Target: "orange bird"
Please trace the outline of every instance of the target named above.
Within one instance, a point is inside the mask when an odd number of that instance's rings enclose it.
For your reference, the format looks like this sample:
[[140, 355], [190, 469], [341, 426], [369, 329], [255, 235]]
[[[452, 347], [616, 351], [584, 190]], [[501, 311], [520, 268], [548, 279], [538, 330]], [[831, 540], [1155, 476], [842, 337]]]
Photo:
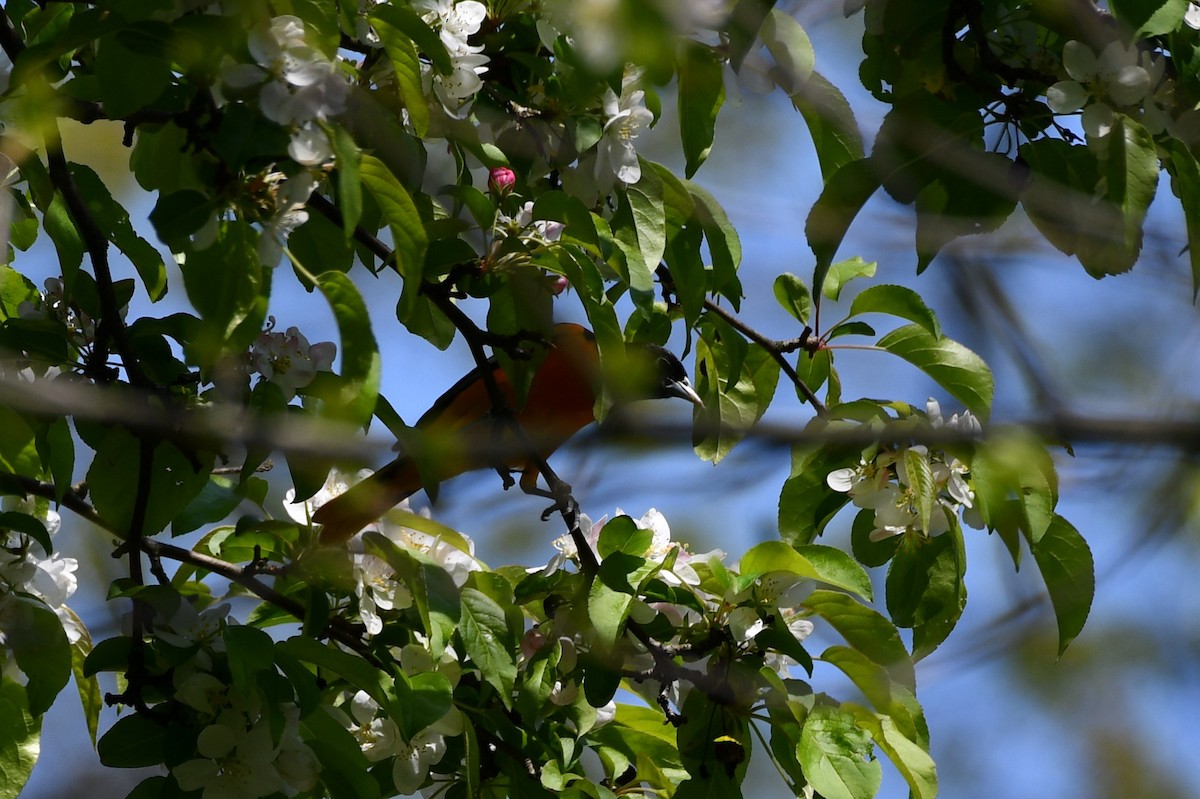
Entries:
[[[500, 467], [522, 472], [521, 486], [528, 491], [536, 486], [537, 468], [529, 453], [530, 446], [544, 459], [594, 419], [594, 407], [600, 387], [601, 367], [594, 334], [575, 323], [555, 324], [552, 344], [533, 375], [524, 404], [520, 406], [508, 377], [493, 358], [489, 363], [491, 373], [524, 436], [518, 436], [509, 425], [494, 417], [491, 398], [480, 368], [474, 369], [443, 394], [415, 425], [418, 437], [431, 457], [423, 460], [424, 478], [414, 457], [402, 455], [315, 512], [313, 520], [323, 526], [319, 538], [325, 544], [342, 543], [404, 499], [424, 487], [425, 477], [439, 482], [470, 470]], [[634, 344], [627, 347], [629, 378], [616, 388], [621, 396], [630, 400], [677, 397], [702, 406], [702, 401], [690, 384], [684, 366], [671, 352], [653, 344]]]

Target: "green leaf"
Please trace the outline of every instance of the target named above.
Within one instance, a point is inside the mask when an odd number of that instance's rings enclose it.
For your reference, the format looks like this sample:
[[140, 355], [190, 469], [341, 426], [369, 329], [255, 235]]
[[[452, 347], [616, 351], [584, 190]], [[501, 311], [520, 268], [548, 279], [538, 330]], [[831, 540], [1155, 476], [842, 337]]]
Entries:
[[935, 338], [940, 338], [941, 334], [939, 323], [935, 314], [916, 292], [906, 287], [897, 285], [882, 284], [868, 287], [858, 294], [852, 302], [849, 311], [849, 317], [869, 313], [885, 313], [917, 323]]
[[653, 534], [651, 530], [638, 528], [633, 519], [625, 514], [612, 518], [601, 530], [597, 544], [598, 553], [602, 560], [615, 552], [620, 552], [639, 557], [644, 556], [652, 542]]
[[877, 267], [876, 262], [868, 262], [858, 256], [850, 258], [831, 264], [825, 276], [821, 289], [821, 294], [827, 298], [835, 301], [839, 299], [842, 290], [849, 281], [859, 278], [869, 278], [875, 275]]
[[56, 500], [60, 501], [70, 488], [74, 472], [75, 456], [74, 439], [66, 418], [57, 418], [46, 427], [46, 443], [49, 453], [45, 457], [54, 487]]
[[913, 694], [905, 688], [894, 683], [885, 669], [857, 651], [843, 646], [831, 646], [821, 654], [821, 660], [835, 666], [849, 678], [878, 711], [891, 717], [901, 731], [909, 738], [928, 747], [929, 731], [922, 711]]
[[861, 136], [850, 105], [840, 90], [818, 72], [813, 72], [805, 85], [791, 96], [792, 102], [804, 119], [811, 135], [820, 166], [823, 179], [828, 182], [831, 175], [844, 165], [863, 158], [864, 154]]
[[390, 4], [379, 4], [372, 7], [370, 17], [371, 22], [382, 21], [390, 27], [400, 31], [415, 43], [418, 49], [431, 59], [435, 68], [442, 74], [452, 73], [453, 66], [448, 51], [436, 32], [417, 14], [408, 7]]
[[172, 252], [180, 253], [189, 250], [189, 236], [204, 227], [214, 215], [214, 203], [202, 192], [190, 188], [168, 193], [161, 193], [154, 207], [149, 215], [149, 219], [159, 239], [169, 247]]
[[260, 478], [249, 478], [245, 484], [237, 485], [230, 478], [220, 475], [212, 475], [196, 497], [171, 523], [171, 537], [182, 535], [195, 530], [204, 525], [221, 521], [231, 514], [240, 504], [248, 499], [260, 505], [265, 500], [268, 484]]
[[1164, 145], [1170, 156], [1164, 163], [1172, 178], [1169, 183], [1173, 191], [1179, 199], [1184, 214], [1188, 243], [1187, 247], [1192, 276], [1193, 302], [1200, 296], [1200, 165], [1184, 143], [1172, 137]]
[[96, 48], [95, 71], [105, 112], [113, 120], [125, 117], [150, 105], [162, 95], [171, 81], [171, 66], [164, 54], [170, 39], [170, 27], [163, 22], [145, 22], [103, 37]]
[[333, 673], [344, 679], [356, 688], [364, 691], [394, 720], [400, 723], [410, 711], [402, 706], [396, 695], [396, 687], [390, 675], [357, 655], [321, 643], [302, 634], [275, 643], [275, 648], [297, 659]]
[[69, 680], [71, 673], [71, 650], [61, 620], [44, 602], [22, 595], [12, 595], [5, 604], [5, 632], [7, 645], [11, 648], [18, 667], [29, 678], [26, 686], [29, 713], [37, 717], [46, 712]]
[[[97, 445], [96, 457], [88, 471], [88, 484], [95, 507], [102, 517], [117, 530], [132, 535], [130, 527], [134, 520], [138, 495], [137, 476], [141, 467], [141, 443], [125, 429], [112, 427]], [[172, 444], [163, 442], [149, 452], [151, 459], [148, 469], [150, 481], [144, 512], [143, 535], [152, 535], [162, 530], [197, 496], [207, 483], [213, 460], [212, 453], [184, 453]]]
[[417, 208], [407, 190], [377, 157], [363, 154], [360, 169], [363, 185], [369, 190], [383, 213], [392, 234], [396, 269], [404, 279], [405, 285], [398, 314], [403, 322], [416, 310], [423, 274], [428, 238]]
[[850, 225], [858, 213], [879, 187], [880, 181], [869, 159], [860, 159], [843, 164], [827, 180], [820, 196], [810, 211], [805, 226], [805, 233], [810, 247], [817, 259], [811, 286], [824, 288], [826, 276]]
[[88, 629], [74, 612], [64, 606], [63, 610], [71, 617], [81, 634], [79, 640], [71, 645], [71, 669], [84, 713], [86, 726], [93, 745], [96, 744], [100, 712], [105, 705], [98, 681], [94, 675], [89, 676], [85, 672], [85, 663], [92, 650], [92, 640]]
[[909, 785], [913, 799], [934, 799], [937, 794], [938, 783], [935, 764], [926, 750], [903, 734], [890, 717], [873, 713], [861, 707], [847, 703], [844, 707], [852, 713], [858, 726], [869, 733], [881, 750], [886, 754]]
[[1137, 41], [1173, 32], [1179, 27], [1189, 7], [1187, 0], [1113, 0], [1110, 5], [1114, 15], [1133, 31], [1132, 41]]
[[[360, 171], [361, 151], [350, 132], [341, 125], [334, 125], [331, 139], [337, 166], [337, 198], [338, 208], [341, 214], [344, 235], [347, 242], [352, 239], [356, 227], [362, 218], [363, 208], [362, 184]], [[310, 217], [310, 222], [317, 217]]]
[[711, 47], [689, 39], [684, 39], [679, 49], [677, 69], [678, 75], [678, 105], [681, 142], [686, 162], [684, 175], [690, 179], [707, 158], [713, 143], [716, 119], [725, 99], [725, 91], [722, 73], [724, 67], [723, 60]]
[[381, 362], [367, 307], [355, 284], [342, 272], [330, 271], [317, 275], [317, 284], [328, 301], [338, 325], [341, 342], [341, 375], [344, 381], [336, 395], [323, 397], [329, 405], [328, 410], [332, 418], [346, 421], [356, 426], [366, 426], [373, 415], [379, 391]]
[[[625, 254], [628, 267], [628, 283], [634, 302], [644, 309], [653, 303], [654, 291], [654, 272], [662, 258], [666, 245], [666, 215], [663, 194], [663, 184], [656, 171], [643, 162], [642, 177], [636, 184], [628, 186], [618, 199], [618, 216], [613, 218], [614, 236]], [[628, 223], [632, 225], [632, 231], [627, 228]]]
[[331, 799], [378, 799], [381, 795], [380, 787], [369, 771], [370, 764], [350, 732], [328, 712], [328, 706], [319, 706], [316, 712], [304, 716], [300, 722], [304, 740], [320, 763], [321, 781], [328, 790]]
[[915, 690], [915, 675], [912, 661], [894, 625], [879, 613], [860, 604], [847, 595], [824, 590], [816, 590], [802, 605], [823, 618], [846, 639], [848, 644], [887, 670], [892, 679], [910, 690]]
[[1036, 544], [1031, 542], [1031, 551], [1046, 584], [1054, 608], [1059, 630], [1059, 652], [1060, 656], [1081, 631], [1089, 614], [1095, 591], [1095, 569], [1092, 554], [1085, 540], [1073, 526], [1056, 514], [1048, 529]]
[[966, 568], [965, 552], [961, 530], [955, 522], [951, 530], [934, 538], [906, 536], [891, 562], [887, 575], [886, 592], [888, 612], [897, 626], [913, 628], [913, 658], [918, 660], [928, 655], [945, 640], [961, 616], [967, 600], [967, 593], [964, 579]]
[[807, 324], [812, 311], [812, 302], [808, 288], [800, 278], [790, 273], [783, 273], [776, 278], [773, 285], [774, 294], [778, 303], [796, 319], [803, 324]]
[[882, 770], [879, 763], [872, 758], [872, 749], [869, 737], [855, 722], [854, 716], [839, 708], [820, 704], [809, 712], [804, 722], [797, 748], [797, 756], [807, 780], [814, 790], [826, 799], [873, 799], [882, 782]]
[[139, 713], [133, 713], [117, 720], [100, 739], [97, 745], [97, 751], [101, 764], [111, 768], [136, 768], [162, 765], [166, 752], [166, 740], [164, 723]]
[[1006, 435], [1002, 437], [992, 437], [978, 446], [970, 461], [970, 482], [976, 496], [976, 506], [989, 529], [998, 529], [1008, 516], [1009, 501], [1015, 501], [1020, 511], [1018, 522], [1032, 542], [1038, 542], [1054, 520], [1058, 494], [1057, 476], [1053, 461], [1042, 442], [1031, 436]]
[[877, 346], [902, 358], [920, 369], [969, 409], [983, 423], [989, 418], [994, 389], [994, 380], [990, 369], [978, 355], [952, 339], [935, 337], [922, 326], [914, 324], [896, 329], [881, 338]]
[[505, 610], [492, 598], [480, 591], [472, 588], [464, 588], [461, 595], [461, 621], [459, 630], [468, 656], [479, 671], [484, 680], [494, 687], [505, 707], [510, 709], [517, 673], [513, 653], [516, 647], [506, 621]]
[[49, 206], [44, 210], [43, 225], [55, 248], [67, 292], [73, 291], [75, 275], [82, 263], [82, 259], [86, 248], [61, 195], [55, 194]]
[[931, 529], [931, 519], [935, 504], [937, 489], [932, 472], [932, 466], [926, 454], [913, 448], [904, 449], [901, 465], [904, 466], [905, 480], [911, 491], [917, 511], [917, 517], [921, 530], [927, 531]]
[[247, 625], [232, 624], [225, 627], [222, 633], [222, 638], [225, 644], [231, 676], [234, 685], [253, 685], [257, 683], [257, 673], [274, 669], [274, 642], [266, 632]]
[[50, 535], [42, 520], [26, 513], [15, 511], [2, 511], [0, 515], [0, 529], [21, 533], [38, 543], [47, 557], [53, 553], [54, 549]]
[[869, 601], [873, 598], [870, 577], [849, 555], [833, 547], [809, 544], [793, 547], [781, 541], [767, 541], [753, 547], [742, 556], [739, 569], [742, 576], [779, 571], [787, 571], [802, 577], [819, 581], [851, 592]]
[[696, 354], [697, 391], [706, 405], [697, 411], [706, 424], [697, 426], [693, 442], [696, 453], [703, 459], [716, 463], [723, 459], [761, 417], [769, 405], [777, 387], [780, 368], [778, 362], [765, 350], [757, 346], [747, 347], [746, 342], [732, 331], [720, 332], [718, 328], [698, 338]]
[[0, 677], [0, 776], [0, 799], [16, 799], [27, 782], [40, 753], [41, 716], [32, 716], [28, 708], [25, 689], [17, 683], [5, 677]]
[[396, 674], [396, 688], [401, 707], [405, 710], [406, 715], [397, 720], [401, 731], [406, 739], [410, 739], [442, 719], [451, 710], [453, 703], [453, 689], [448, 678], [440, 672], [423, 672], [408, 678], [402, 671]]
[[863, 565], [870, 568], [881, 566], [890, 560], [903, 540], [903, 536], [889, 536], [877, 541], [871, 541], [870, 534], [875, 530], [875, 513], [873, 509], [862, 509], [856, 514], [852, 527], [851, 541], [853, 556]]
[[735, 310], [740, 306], [741, 286], [736, 272], [743, 256], [740, 239], [723, 208], [709, 192], [691, 181], [684, 181], [694, 202], [695, 216], [704, 232], [713, 266], [712, 291], [721, 294], [731, 301]]
[[775, 0], [738, 0], [734, 6], [726, 26], [729, 34], [730, 63], [735, 71], [740, 70], [742, 63], [757, 41], [761, 27], [775, 4]]
[[[626, 590], [616, 590], [603, 579], [597, 579], [592, 582], [588, 595], [588, 615], [595, 633], [595, 643], [600, 652], [611, 652], [623, 634], [628, 616], [634, 600], [633, 595]], [[604, 565], [614, 563], [619, 555], [605, 560], [602, 566], [602, 574], [606, 571]]]
[[1071, 145], [1060, 140], [1045, 138], [1020, 146], [1020, 154], [1031, 169], [1030, 183], [1021, 196], [1021, 202], [1031, 220], [1048, 241], [1064, 253], [1076, 256], [1089, 273], [1097, 278], [1126, 271], [1131, 268], [1140, 251], [1145, 213], [1155, 192], [1159, 166], [1153, 139], [1142, 126], [1124, 116], [1118, 116], [1119, 121], [1107, 138], [1108, 155], [1100, 161], [1088, 147]]
[[1106, 190], [1100, 201], [1112, 210], [1111, 227], [1094, 231], [1079, 255], [1080, 261], [1093, 277], [1122, 273], [1132, 268], [1142, 248], [1143, 227], [1149, 206], [1155, 195], [1160, 167], [1154, 138], [1144, 127], [1128, 117], [1119, 114], [1117, 123], [1107, 138], [1109, 145], [1107, 157], [1101, 164]]
[[[778, 524], [781, 538], [789, 544], [809, 544], [818, 537], [835, 514], [848, 503], [849, 497], [845, 494], [832, 490], [826, 482], [829, 472], [857, 464], [860, 458], [859, 447], [825, 447], [814, 451], [797, 447], [793, 452], [793, 463], [791, 474], [782, 487], [779, 501]], [[805, 430], [819, 433], [825, 422], [815, 421]]]
[[[388, 5], [379, 5], [374, 8], [369, 18], [370, 24], [378, 34], [394, 70], [398, 89], [414, 131], [418, 137], [424, 138], [427, 133], [430, 119], [429, 108], [422, 86], [421, 67], [417, 51], [412, 40], [388, 20], [412, 12], [400, 7]], [[445, 54], [445, 47], [434, 37], [437, 50]], [[415, 23], [410, 19], [407, 24], [411, 28]]]
[[1006, 157], [996, 153], [972, 153], [969, 169], [942, 172], [940, 176], [921, 189], [916, 198], [917, 223], [916, 227], [917, 271], [921, 273], [945, 245], [959, 237], [996, 231], [1012, 213], [1016, 204], [1016, 195], [1006, 180], [1013, 163]]
[[774, 8], [764, 21], [760, 33], [762, 40], [776, 62], [776, 69], [771, 73], [787, 94], [793, 95], [802, 89], [813, 73], [815, 55], [811, 41], [801, 25], [791, 15]]
[[95, 221], [107, 238], [121, 250], [135, 267], [151, 300], [157, 302], [166, 294], [167, 288], [166, 268], [162, 257], [156, 249], [134, 231], [127, 211], [112, 197], [104, 183], [90, 168], [72, 163], [70, 171]]
[[[243, 222], [224, 222], [219, 224], [216, 240], [202, 250], [189, 249], [180, 265], [188, 298], [208, 326], [204, 332], [215, 339], [213, 346], [237, 346], [225, 340], [243, 323], [260, 315], [265, 317], [265, 309], [260, 309], [260, 292], [269, 282], [269, 274], [264, 272], [257, 250], [258, 234]], [[254, 323], [256, 329], [262, 324]]]

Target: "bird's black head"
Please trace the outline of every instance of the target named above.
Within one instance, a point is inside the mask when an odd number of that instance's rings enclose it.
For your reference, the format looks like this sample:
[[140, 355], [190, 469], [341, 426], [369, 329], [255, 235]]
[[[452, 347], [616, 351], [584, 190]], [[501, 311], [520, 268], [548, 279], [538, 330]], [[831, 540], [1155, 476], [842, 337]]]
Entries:
[[672, 352], [660, 346], [652, 344], [630, 345], [630, 350], [643, 354], [646, 367], [645, 375], [639, 376], [639, 383], [644, 382], [645, 386], [639, 385], [639, 393], [646, 398], [677, 398], [684, 399], [703, 408], [703, 401], [691, 385], [684, 365]]

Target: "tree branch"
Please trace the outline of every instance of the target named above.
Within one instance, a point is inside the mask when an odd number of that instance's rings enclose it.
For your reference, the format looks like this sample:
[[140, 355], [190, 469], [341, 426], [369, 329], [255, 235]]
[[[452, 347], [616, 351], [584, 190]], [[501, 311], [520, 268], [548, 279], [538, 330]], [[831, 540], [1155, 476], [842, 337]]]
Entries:
[[[110, 382], [111, 378], [105, 366], [111, 341], [120, 356], [130, 382], [145, 389], [152, 385], [143, 372], [130, 343], [121, 315], [108, 258], [109, 243], [90, 211], [72, 175], [62, 147], [57, 119], [48, 122], [49, 130], [44, 139], [50, 178], [64, 201], [70, 216], [83, 241], [92, 264], [102, 316], [97, 325], [92, 354], [87, 367], [92, 377], [99, 382]], [[0, 6], [0, 46], [15, 65], [25, 48], [4, 7]]]

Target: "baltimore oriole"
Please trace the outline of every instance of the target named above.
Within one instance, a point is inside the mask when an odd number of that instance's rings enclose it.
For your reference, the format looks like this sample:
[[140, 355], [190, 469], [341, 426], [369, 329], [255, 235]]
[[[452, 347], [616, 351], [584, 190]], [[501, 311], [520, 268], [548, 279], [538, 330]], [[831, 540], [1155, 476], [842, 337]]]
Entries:
[[[489, 468], [505, 468], [522, 472], [521, 486], [528, 490], [534, 488], [538, 474], [530, 454], [530, 446], [544, 459], [594, 419], [594, 407], [600, 387], [600, 358], [594, 335], [578, 324], [555, 324], [551, 346], [533, 374], [524, 403], [519, 406], [509, 378], [493, 358], [488, 367], [523, 436], [518, 436], [508, 423], [497, 419], [484, 376], [478, 366], [443, 394], [415, 425], [416, 436], [429, 447], [424, 467], [427, 477], [442, 481], [467, 471]], [[312, 519], [323, 526], [319, 538], [325, 544], [341, 543], [425, 485], [415, 458], [402, 455], [344, 493], [317, 509]], [[702, 406], [702, 401], [691, 386], [683, 364], [670, 351], [656, 345], [634, 344], [627, 346], [628, 379], [612, 388], [622, 400], [678, 397]]]

